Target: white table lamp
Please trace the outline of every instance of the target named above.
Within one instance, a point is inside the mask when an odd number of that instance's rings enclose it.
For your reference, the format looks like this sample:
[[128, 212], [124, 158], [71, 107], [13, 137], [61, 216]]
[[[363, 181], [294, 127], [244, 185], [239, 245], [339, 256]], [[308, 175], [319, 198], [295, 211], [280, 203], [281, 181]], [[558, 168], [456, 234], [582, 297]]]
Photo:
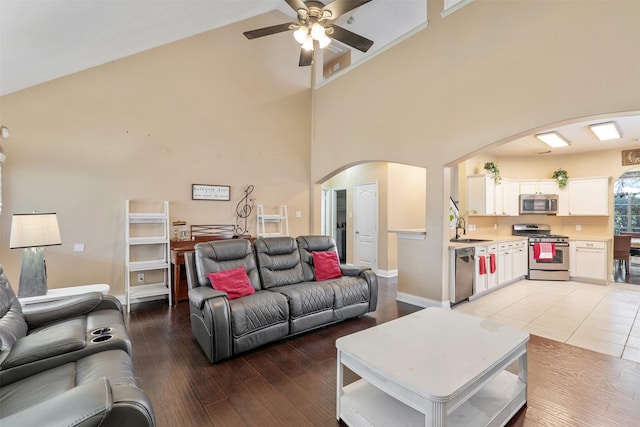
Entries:
[[61, 239], [56, 213], [34, 213], [30, 214], [13, 214], [10, 240], [10, 249], [23, 248], [21, 267], [18, 292], [18, 297], [27, 297], [45, 295], [47, 291], [47, 281], [46, 266], [43, 246], [61, 245]]

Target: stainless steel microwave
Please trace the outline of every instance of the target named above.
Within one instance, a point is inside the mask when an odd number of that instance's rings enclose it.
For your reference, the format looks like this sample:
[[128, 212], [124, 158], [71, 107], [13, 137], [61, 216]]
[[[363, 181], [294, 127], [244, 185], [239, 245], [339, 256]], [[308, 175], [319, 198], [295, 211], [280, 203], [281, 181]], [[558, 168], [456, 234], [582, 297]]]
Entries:
[[552, 194], [520, 194], [520, 214], [556, 214], [558, 209], [558, 195]]

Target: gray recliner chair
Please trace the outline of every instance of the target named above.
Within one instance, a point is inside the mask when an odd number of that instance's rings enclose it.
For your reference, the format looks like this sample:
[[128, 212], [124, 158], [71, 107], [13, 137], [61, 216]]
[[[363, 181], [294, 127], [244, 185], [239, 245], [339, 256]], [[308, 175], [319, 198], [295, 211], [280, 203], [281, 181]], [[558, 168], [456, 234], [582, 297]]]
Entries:
[[114, 297], [95, 292], [67, 298], [61, 300], [30, 305], [23, 308], [10, 285], [0, 264], [0, 384], [6, 384], [23, 377], [99, 352], [116, 349], [131, 353], [131, 343], [124, 321], [121, 303]]
[[154, 426], [155, 422], [151, 405], [143, 391], [137, 385], [130, 356], [131, 345], [122, 314], [122, 307], [117, 299], [96, 292], [53, 302], [35, 304], [23, 310], [0, 265], [0, 425], [4, 427], [21, 426], [129, 426], [134, 427]]

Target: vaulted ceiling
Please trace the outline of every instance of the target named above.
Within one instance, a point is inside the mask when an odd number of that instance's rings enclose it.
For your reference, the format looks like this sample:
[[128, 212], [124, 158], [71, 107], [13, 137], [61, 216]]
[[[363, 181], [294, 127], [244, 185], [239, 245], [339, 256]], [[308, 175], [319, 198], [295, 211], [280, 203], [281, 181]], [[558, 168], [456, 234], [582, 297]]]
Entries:
[[[123, 0], [0, 0], [0, 96], [178, 40], [275, 10], [280, 11], [284, 22], [295, 21], [296, 13], [284, 0], [163, 0], [144, 1]], [[374, 52], [426, 22], [426, 0], [373, 0], [341, 18], [347, 28], [375, 41], [374, 46], [368, 53]], [[294, 51], [290, 67], [298, 67], [298, 54]], [[352, 61], [359, 59], [359, 53], [355, 51]], [[334, 42], [336, 49], [348, 49]]]
[[[151, 1], [117, 0], [0, 0], [0, 95], [4, 95], [194, 35], [272, 11], [283, 18], [282, 22], [295, 21], [295, 12], [282, 0], [155, 0]], [[374, 41], [374, 45], [366, 55], [372, 54], [426, 24], [426, 0], [373, 0], [341, 18], [339, 24]], [[590, 123], [618, 118], [595, 118], [589, 122], [563, 124], [547, 130], [558, 130], [572, 142], [571, 147], [551, 150], [531, 135], [527, 135], [513, 142], [490, 149], [490, 153], [497, 155], [565, 154], [611, 148], [637, 148], [640, 144], [640, 115], [619, 118], [618, 122], [624, 138], [604, 144], [595, 139], [586, 126]], [[290, 64], [277, 64], [278, 67], [298, 67], [298, 51], [292, 50]], [[350, 48], [333, 41], [328, 52], [338, 54]], [[352, 63], [360, 61], [365, 55], [352, 49]], [[291, 42], [285, 48], [297, 49]], [[250, 24], [246, 30], [255, 29]]]

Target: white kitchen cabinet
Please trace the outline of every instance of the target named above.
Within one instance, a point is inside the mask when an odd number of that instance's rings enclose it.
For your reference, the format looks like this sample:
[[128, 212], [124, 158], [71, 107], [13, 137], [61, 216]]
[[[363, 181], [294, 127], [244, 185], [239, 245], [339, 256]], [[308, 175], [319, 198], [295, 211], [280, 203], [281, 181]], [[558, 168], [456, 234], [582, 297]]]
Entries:
[[479, 215], [495, 215], [495, 183], [491, 175], [473, 175], [467, 177], [467, 206], [470, 214]]
[[590, 282], [606, 284], [607, 280], [607, 245], [604, 241], [570, 240], [570, 277]]
[[498, 244], [497, 260], [498, 282], [499, 285], [507, 283], [511, 281], [514, 277], [513, 270], [513, 242], [504, 242]]
[[609, 215], [609, 177], [592, 177], [590, 178], [578, 178], [570, 179], [567, 187], [568, 203], [566, 215], [577, 216], [605, 216]]
[[491, 175], [473, 175], [467, 177], [467, 206], [470, 213], [476, 215], [509, 215], [516, 216], [519, 214], [518, 205], [519, 186], [514, 180], [504, 179], [498, 184], [495, 183]]
[[[493, 271], [491, 269], [491, 255], [496, 256], [497, 254], [497, 244], [491, 244], [489, 245], [480, 245], [475, 247], [475, 264], [474, 287], [474, 295], [482, 293], [494, 287], [498, 284], [498, 274], [497, 269]], [[484, 262], [485, 269], [485, 273], [481, 275], [481, 271], [480, 267], [482, 262]]]
[[519, 182], [508, 179], [502, 179], [501, 183], [495, 186], [495, 210], [497, 215], [515, 216], [519, 216]]
[[475, 246], [475, 262], [474, 285], [474, 289], [473, 294], [475, 295], [484, 292], [488, 289], [487, 282], [487, 274], [481, 274], [480, 266], [484, 259], [486, 263], [487, 250], [486, 246]]
[[513, 247], [514, 255], [513, 259], [514, 265], [514, 277], [518, 279], [525, 277], [528, 273], [528, 242], [529, 241], [525, 240], [515, 242]]
[[[487, 245], [487, 253], [486, 257], [487, 267], [487, 289], [490, 289], [498, 285], [498, 276], [497, 267], [498, 263], [497, 259], [498, 245], [494, 243], [495, 244]], [[491, 271], [491, 258], [493, 254], [496, 260], [496, 269], [493, 271]]]
[[497, 265], [498, 275], [497, 279], [498, 285], [508, 284], [526, 276], [528, 272], [528, 254], [527, 239], [499, 243], [497, 253]]
[[523, 180], [519, 181], [519, 194], [558, 194], [559, 187], [556, 180], [551, 179], [547, 180]]

